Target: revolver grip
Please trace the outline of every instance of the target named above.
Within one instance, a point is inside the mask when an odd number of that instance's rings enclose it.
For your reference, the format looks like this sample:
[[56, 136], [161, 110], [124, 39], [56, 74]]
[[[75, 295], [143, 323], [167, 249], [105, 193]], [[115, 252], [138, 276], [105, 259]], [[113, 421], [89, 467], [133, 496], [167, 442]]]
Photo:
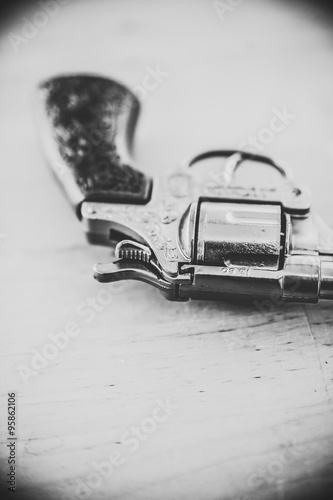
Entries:
[[39, 88], [39, 108], [41, 119], [42, 142], [49, 163], [80, 219], [81, 216], [81, 204], [85, 201], [113, 203], [122, 203], [145, 204], [150, 200], [152, 181], [141, 172], [133, 167], [130, 153], [140, 105], [136, 97], [129, 89], [115, 81], [100, 77], [85, 75], [73, 75], [53, 78], [42, 83]]

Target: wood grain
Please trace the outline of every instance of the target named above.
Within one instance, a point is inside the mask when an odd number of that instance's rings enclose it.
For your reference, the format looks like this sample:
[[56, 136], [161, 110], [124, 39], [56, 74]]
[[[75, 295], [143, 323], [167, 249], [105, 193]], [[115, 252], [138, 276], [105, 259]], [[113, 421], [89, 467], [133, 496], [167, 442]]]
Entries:
[[[213, 146], [231, 148], [268, 125], [273, 109], [286, 107], [297, 117], [265, 147], [265, 154], [280, 157], [294, 169], [295, 178], [311, 186], [316, 211], [333, 227], [332, 197], [333, 43], [330, 20], [319, 17], [314, 9], [284, 2], [251, 0], [228, 12], [222, 22], [211, 1], [70, 1], [16, 54], [8, 40], [8, 30], [20, 33], [21, 17], [2, 30], [1, 79], [0, 159], [2, 167], [0, 232], [7, 235], [0, 246], [1, 360], [1, 461], [6, 460], [6, 393], [17, 391], [19, 452], [18, 498], [57, 499], [66, 498], [192, 500], [329, 498], [332, 489], [333, 411], [332, 346], [333, 304], [323, 302], [319, 306], [277, 305], [264, 312], [253, 306], [227, 302], [169, 303], [153, 289], [140, 283], [128, 283], [109, 295], [109, 303], [93, 313], [87, 313], [89, 298], [97, 300], [104, 286], [94, 282], [90, 273], [94, 262], [111, 260], [111, 250], [87, 245], [78, 223], [42, 160], [34, 122], [32, 93], [40, 80], [58, 73], [86, 71], [113, 77], [133, 87], [141, 86], [148, 69], [158, 65], [167, 75], [155, 89], [146, 93], [137, 137], [136, 158], [138, 166], [152, 176], [176, 165], [186, 154]], [[18, 366], [31, 367], [33, 356], [51, 342], [49, 335], [65, 331], [73, 321], [81, 331], [37, 374], [29, 376], [25, 385]], [[133, 426], [149, 425], [144, 423], [167, 397], [174, 408], [151, 434], [146, 433], [135, 452], [125, 441]], [[97, 488], [88, 488], [86, 494], [76, 495], [78, 485], [93, 480], [91, 474], [117, 450], [124, 459]], [[30, 20], [37, 7], [26, 13]]]

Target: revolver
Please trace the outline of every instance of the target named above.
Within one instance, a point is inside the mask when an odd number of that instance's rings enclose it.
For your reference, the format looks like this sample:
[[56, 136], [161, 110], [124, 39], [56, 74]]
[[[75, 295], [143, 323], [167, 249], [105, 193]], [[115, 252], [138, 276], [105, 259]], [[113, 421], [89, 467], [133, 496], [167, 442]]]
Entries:
[[[94, 266], [94, 277], [101, 283], [132, 279], [148, 283], [159, 289], [168, 300], [185, 301], [189, 299], [220, 300], [224, 298], [270, 299], [293, 302], [316, 302], [320, 299], [333, 299], [333, 233], [320, 218], [311, 212], [311, 197], [306, 186], [294, 183], [289, 170], [265, 156], [237, 150], [214, 150], [197, 155], [161, 177], [152, 179], [135, 167], [131, 155], [133, 138], [140, 107], [139, 99], [127, 87], [113, 80], [92, 75], [78, 75], [57, 76], [41, 83], [38, 90], [39, 129], [47, 160], [79, 219], [90, 243], [115, 246], [115, 259], [114, 263], [99, 263]], [[237, 170], [251, 168], [252, 163], [278, 172], [278, 182], [268, 186], [248, 185], [239, 181]]]

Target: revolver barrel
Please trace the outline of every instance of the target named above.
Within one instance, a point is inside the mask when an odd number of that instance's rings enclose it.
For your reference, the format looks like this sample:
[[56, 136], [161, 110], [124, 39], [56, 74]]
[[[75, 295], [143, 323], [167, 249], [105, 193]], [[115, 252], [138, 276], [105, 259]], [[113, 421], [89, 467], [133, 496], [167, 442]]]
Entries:
[[333, 257], [321, 257], [321, 274], [320, 297], [322, 299], [329, 299], [333, 300]]

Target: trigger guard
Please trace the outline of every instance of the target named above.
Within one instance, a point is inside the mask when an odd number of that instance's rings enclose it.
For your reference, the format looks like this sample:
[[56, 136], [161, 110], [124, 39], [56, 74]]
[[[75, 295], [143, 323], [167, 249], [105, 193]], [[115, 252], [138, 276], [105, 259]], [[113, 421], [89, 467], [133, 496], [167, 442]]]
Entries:
[[229, 164], [229, 170], [230, 178], [232, 179], [239, 168], [244, 161], [252, 161], [261, 163], [278, 171], [285, 180], [289, 182], [293, 181], [293, 176], [290, 170], [286, 167], [279, 164], [269, 157], [257, 154], [250, 153], [240, 150], [210, 150], [193, 156], [183, 162], [182, 167], [189, 168], [199, 162], [208, 159], [221, 157], [224, 158], [229, 158], [230, 162], [235, 157], [233, 164]]

